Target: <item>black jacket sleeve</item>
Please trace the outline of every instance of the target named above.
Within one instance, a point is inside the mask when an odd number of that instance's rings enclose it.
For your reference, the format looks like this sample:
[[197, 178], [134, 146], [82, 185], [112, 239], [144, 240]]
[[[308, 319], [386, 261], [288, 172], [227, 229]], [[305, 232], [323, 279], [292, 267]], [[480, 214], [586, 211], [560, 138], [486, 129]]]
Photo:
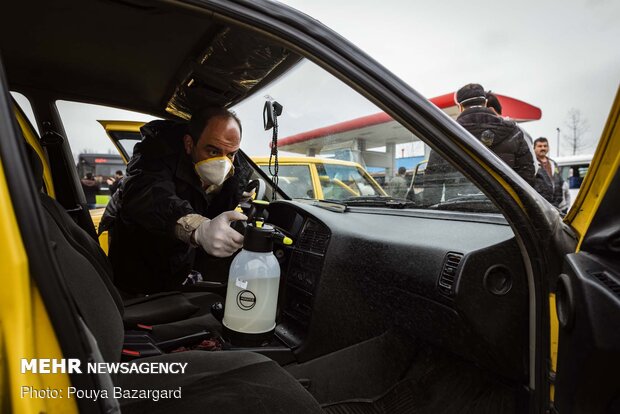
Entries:
[[[144, 153], [135, 154], [127, 169], [127, 175], [121, 186], [121, 219], [129, 225], [137, 225], [149, 232], [161, 235], [173, 237], [174, 233], [174, 227], [178, 219], [194, 211], [189, 202], [180, 198], [176, 194], [174, 178], [177, 157], [151, 157], [145, 150]], [[148, 144], [146, 140], [136, 145]]]

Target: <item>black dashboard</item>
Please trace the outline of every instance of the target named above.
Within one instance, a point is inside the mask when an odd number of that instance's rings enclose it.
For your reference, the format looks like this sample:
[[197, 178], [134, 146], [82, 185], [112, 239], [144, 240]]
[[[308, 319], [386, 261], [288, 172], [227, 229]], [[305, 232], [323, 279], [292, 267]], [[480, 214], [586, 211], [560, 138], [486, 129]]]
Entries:
[[269, 221], [295, 240], [293, 246], [277, 246], [275, 252], [282, 266], [279, 322], [275, 332], [278, 338], [293, 350], [300, 363], [371, 338], [389, 329], [443, 348], [516, 380], [524, 378], [527, 370], [528, 324], [527, 280], [522, 259], [511, 228], [501, 216], [437, 211], [350, 208], [345, 212], [336, 212], [312, 203], [279, 200], [269, 206]]

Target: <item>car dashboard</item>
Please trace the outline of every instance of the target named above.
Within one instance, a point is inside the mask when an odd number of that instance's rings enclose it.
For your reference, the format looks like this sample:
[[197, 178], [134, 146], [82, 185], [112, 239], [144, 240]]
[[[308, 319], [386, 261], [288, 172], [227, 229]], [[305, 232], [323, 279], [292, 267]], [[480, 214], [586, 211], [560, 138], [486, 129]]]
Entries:
[[293, 246], [277, 245], [274, 251], [280, 262], [282, 270], [277, 337], [293, 351], [298, 362], [307, 361], [374, 337], [388, 330], [439, 347], [514, 380], [522, 380], [527, 374], [528, 303], [527, 280], [522, 259], [512, 230], [501, 215], [461, 213], [438, 211], [349, 208], [344, 213], [322, 208], [318, 203], [281, 200], [270, 204], [268, 221], [294, 239]]

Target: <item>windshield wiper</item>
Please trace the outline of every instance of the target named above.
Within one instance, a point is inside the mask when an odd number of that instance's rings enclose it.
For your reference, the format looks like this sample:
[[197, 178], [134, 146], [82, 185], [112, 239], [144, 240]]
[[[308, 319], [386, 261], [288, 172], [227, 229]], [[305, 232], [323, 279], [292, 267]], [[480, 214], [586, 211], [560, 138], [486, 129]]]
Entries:
[[493, 213], [499, 213], [499, 211], [495, 205], [483, 193], [478, 193], [476, 194], [463, 194], [445, 201], [428, 207], [429, 209], [446, 210], [452, 210], [472, 212]]
[[312, 205], [328, 210], [336, 212], [343, 213], [347, 211], [347, 205], [342, 202], [343, 201], [337, 200], [329, 200], [314, 199]]
[[417, 205], [412, 201], [398, 198], [381, 196], [362, 196], [358, 197], [354, 197], [339, 201], [347, 206], [372, 207], [384, 207], [401, 209], [414, 207]]

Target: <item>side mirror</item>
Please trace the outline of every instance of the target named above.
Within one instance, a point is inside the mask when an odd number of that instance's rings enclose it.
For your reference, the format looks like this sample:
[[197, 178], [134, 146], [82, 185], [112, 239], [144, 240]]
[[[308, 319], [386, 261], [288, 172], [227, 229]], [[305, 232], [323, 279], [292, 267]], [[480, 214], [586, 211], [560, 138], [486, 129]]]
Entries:
[[283, 106], [277, 102], [273, 101], [266, 101], [264, 106], [263, 113], [263, 117], [264, 127], [265, 131], [269, 130], [273, 128], [276, 122], [276, 117], [282, 115]]

